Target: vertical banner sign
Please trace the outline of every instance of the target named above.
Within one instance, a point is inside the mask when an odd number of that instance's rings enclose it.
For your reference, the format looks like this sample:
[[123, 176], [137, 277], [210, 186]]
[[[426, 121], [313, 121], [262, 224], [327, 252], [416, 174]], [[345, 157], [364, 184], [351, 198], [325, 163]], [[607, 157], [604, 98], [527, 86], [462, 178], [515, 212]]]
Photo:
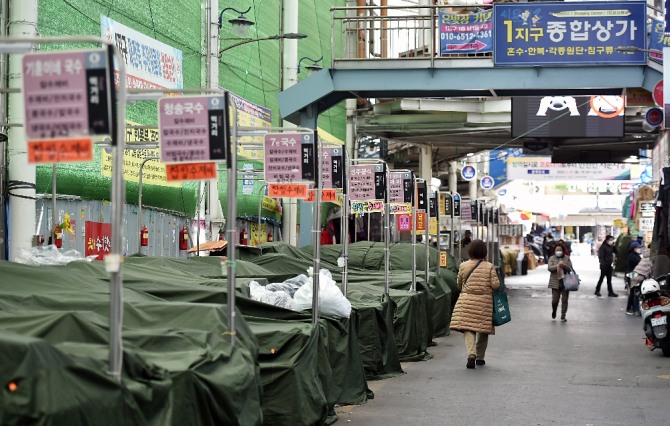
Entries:
[[[439, 217], [438, 216], [437, 200], [436, 196], [433, 196], [429, 197], [429, 207], [430, 217], [433, 218]], [[433, 195], [437, 195], [434, 192]]]
[[427, 186], [426, 182], [417, 182], [417, 201], [416, 206], [417, 210], [426, 211], [428, 207], [427, 196]]
[[469, 221], [473, 220], [472, 209], [472, 204], [468, 202], [465, 202], [465, 203], [461, 205], [461, 214], [460, 216], [463, 221]]
[[447, 216], [451, 216], [454, 208], [453, 196], [449, 194], [443, 193], [444, 194], [440, 194], [444, 197], [443, 203], [444, 215]]
[[438, 12], [440, 36], [440, 55], [452, 54], [491, 52], [493, 43], [492, 38], [493, 26], [492, 17], [493, 13], [491, 9], [483, 12], [463, 14], [454, 14], [443, 12]]
[[91, 136], [98, 135], [110, 135], [112, 123], [111, 114], [115, 105], [114, 92], [110, 86], [110, 70], [106, 50], [102, 49], [84, 51], [55, 53], [32, 53], [24, 55], [22, 64], [23, 72], [23, 87], [25, 114], [25, 129], [28, 140], [28, 163], [80, 162], [92, 160], [93, 144]]
[[225, 161], [228, 153], [227, 134], [227, 115], [225, 97], [221, 95], [213, 95], [209, 96], [175, 97], [164, 97], [158, 100], [161, 160], [166, 163], [177, 163], [219, 161]]
[[[663, 61], [663, 54], [661, 53], [664, 47], [670, 47], [670, 36], [666, 34], [665, 28], [666, 24], [664, 20], [651, 20], [651, 27], [649, 43], [649, 58], [657, 62], [662, 63]], [[669, 0], [665, 0], [666, 8]], [[670, 19], [670, 17], [666, 17], [666, 19]]]
[[[498, 66], [529, 65], [646, 64], [646, 3], [641, 1], [605, 2], [588, 2], [524, 3], [494, 3], [494, 65]], [[632, 46], [632, 51], [623, 52], [616, 50], [622, 46]]]
[[453, 194], [453, 207], [454, 213], [453, 213], [455, 217], [461, 217], [461, 198], [460, 194]]
[[[272, 110], [253, 103], [241, 97], [229, 92], [230, 105], [229, 112], [237, 117], [237, 127], [244, 127], [268, 128], [272, 127]], [[238, 136], [236, 141], [238, 160], [243, 159], [262, 160], [264, 152], [262, 148], [263, 142], [263, 135], [246, 135], [242, 136]]]
[[98, 255], [97, 260], [103, 260], [106, 255], [110, 253], [111, 249], [111, 224], [105, 223], [86, 221], [85, 224], [85, 238], [86, 242], [85, 249], [85, 256]]
[[377, 165], [351, 165], [349, 171], [349, 196], [351, 201], [372, 201], [377, 199], [376, 187], [375, 174]]

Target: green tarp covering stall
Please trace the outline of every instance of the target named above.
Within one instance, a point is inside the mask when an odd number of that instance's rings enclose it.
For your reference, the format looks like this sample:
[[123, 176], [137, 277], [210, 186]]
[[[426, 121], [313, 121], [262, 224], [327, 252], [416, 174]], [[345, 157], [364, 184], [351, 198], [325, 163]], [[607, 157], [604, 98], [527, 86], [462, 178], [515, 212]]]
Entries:
[[[311, 323], [311, 316], [263, 304], [243, 297], [249, 279], [239, 278], [237, 346], [229, 346], [226, 321], [227, 281], [222, 279], [219, 259], [211, 258], [203, 262], [165, 258], [131, 257], [124, 264], [124, 375], [121, 387], [110, 381], [109, 406], [114, 401], [135, 413], [140, 422], [126, 420], [126, 424], [190, 424], [256, 424], [289, 424], [321, 424], [334, 420], [334, 404], [363, 404], [368, 396], [356, 331], [360, 320], [356, 312], [348, 319], [322, 318], [316, 326]], [[109, 386], [100, 381], [103, 390], [96, 390], [98, 381], [86, 383], [87, 378], [106, 375], [108, 327], [108, 282], [103, 262], [75, 262], [66, 266], [32, 267], [4, 262], [0, 269], [0, 328], [13, 334], [5, 339], [9, 346], [26, 339], [24, 352], [44, 346], [83, 372], [83, 381], [63, 390], [74, 395], [83, 391], [95, 396]], [[0, 424], [29, 424], [31, 417], [43, 419], [41, 424], [89, 424], [104, 411], [88, 412], [85, 405], [34, 409], [39, 402], [23, 398], [3, 400], [0, 406]], [[10, 382], [21, 369], [20, 359], [11, 358], [0, 367], [3, 383]], [[52, 367], [43, 363], [30, 369], [38, 378]], [[248, 264], [249, 269], [261, 272], [256, 265]], [[78, 420], [64, 421], [74, 415]]]
[[194, 424], [226, 424], [255, 425], [261, 422], [261, 390], [256, 339], [243, 318], [238, 323], [238, 344], [231, 346], [226, 335], [227, 327], [226, 306], [219, 304], [170, 302], [127, 288], [123, 292], [125, 312], [123, 326], [124, 363], [122, 383], [118, 384], [106, 376], [109, 332], [109, 282], [96, 277], [104, 268], [102, 262], [36, 267], [4, 262], [0, 262], [0, 358], [0, 383], [16, 383], [16, 391], [0, 393], [0, 424], [81, 425], [97, 424], [103, 418], [110, 424], [139, 425]]

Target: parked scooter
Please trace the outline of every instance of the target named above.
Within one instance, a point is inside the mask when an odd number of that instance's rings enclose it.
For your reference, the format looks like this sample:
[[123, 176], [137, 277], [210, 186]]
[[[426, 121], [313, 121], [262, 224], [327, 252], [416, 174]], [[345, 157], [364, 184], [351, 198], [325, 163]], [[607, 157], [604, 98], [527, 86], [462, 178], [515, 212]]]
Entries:
[[[670, 314], [670, 299], [666, 290], [662, 288], [658, 281], [653, 279], [648, 279], [643, 281], [640, 287], [641, 295], [641, 310], [644, 323], [644, 329], [646, 337], [646, 344], [652, 351], [657, 348], [661, 348], [663, 355], [670, 358], [670, 335], [668, 326]], [[665, 281], [666, 277], [662, 280]]]

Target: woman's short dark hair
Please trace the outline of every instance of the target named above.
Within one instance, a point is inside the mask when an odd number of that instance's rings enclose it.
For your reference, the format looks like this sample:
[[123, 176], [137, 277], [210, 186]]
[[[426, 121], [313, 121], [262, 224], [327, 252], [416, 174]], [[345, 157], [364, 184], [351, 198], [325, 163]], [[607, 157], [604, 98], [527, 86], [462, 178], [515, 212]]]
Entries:
[[468, 247], [468, 254], [471, 259], [485, 259], [487, 255], [487, 247], [486, 243], [478, 239], [471, 242]]

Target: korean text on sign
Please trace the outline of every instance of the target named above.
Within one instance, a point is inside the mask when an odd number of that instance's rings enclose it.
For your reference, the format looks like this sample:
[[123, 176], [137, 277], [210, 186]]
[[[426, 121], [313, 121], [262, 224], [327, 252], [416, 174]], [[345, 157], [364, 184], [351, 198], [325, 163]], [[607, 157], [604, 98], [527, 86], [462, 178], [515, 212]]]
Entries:
[[109, 112], [112, 104], [111, 91], [108, 80], [107, 51], [98, 49], [91, 51], [56, 53], [40, 53], [26, 54], [23, 58], [23, 85], [25, 102], [26, 132], [29, 139], [57, 139], [95, 135], [109, 135], [111, 119]]
[[215, 95], [211, 96], [175, 97], [165, 97], [160, 99], [158, 103], [159, 113], [159, 125], [161, 148], [161, 160], [166, 163], [176, 163], [214, 161], [221, 161], [226, 160], [228, 151], [228, 136], [226, 102], [225, 96]]
[[492, 32], [493, 34], [492, 10], [482, 12], [463, 14], [453, 14], [439, 11], [438, 15], [440, 34], [440, 52], [443, 56], [444, 54], [465, 53], [480, 53], [492, 51]]
[[313, 181], [315, 177], [314, 168], [315, 163], [314, 154], [314, 138], [312, 134], [304, 133], [287, 133], [283, 134], [265, 134], [264, 149], [265, 163], [264, 168], [266, 181], [276, 183], [308, 182]]
[[495, 3], [494, 8], [494, 65], [556, 64], [557, 65], [580, 64], [641, 64], [646, 63], [645, 51], [618, 52], [616, 48], [624, 45], [644, 50], [646, 43], [646, 4], [642, 2], [569, 2], [567, 3]]
[[111, 249], [111, 224], [105, 223], [86, 221], [85, 224], [85, 238], [86, 242], [85, 249], [85, 256], [97, 255], [97, 260], [103, 260], [106, 255], [110, 253]]
[[351, 201], [369, 201], [384, 198], [385, 184], [383, 179], [384, 171], [384, 166], [380, 164], [376, 165], [354, 165], [349, 168], [349, 195]]

